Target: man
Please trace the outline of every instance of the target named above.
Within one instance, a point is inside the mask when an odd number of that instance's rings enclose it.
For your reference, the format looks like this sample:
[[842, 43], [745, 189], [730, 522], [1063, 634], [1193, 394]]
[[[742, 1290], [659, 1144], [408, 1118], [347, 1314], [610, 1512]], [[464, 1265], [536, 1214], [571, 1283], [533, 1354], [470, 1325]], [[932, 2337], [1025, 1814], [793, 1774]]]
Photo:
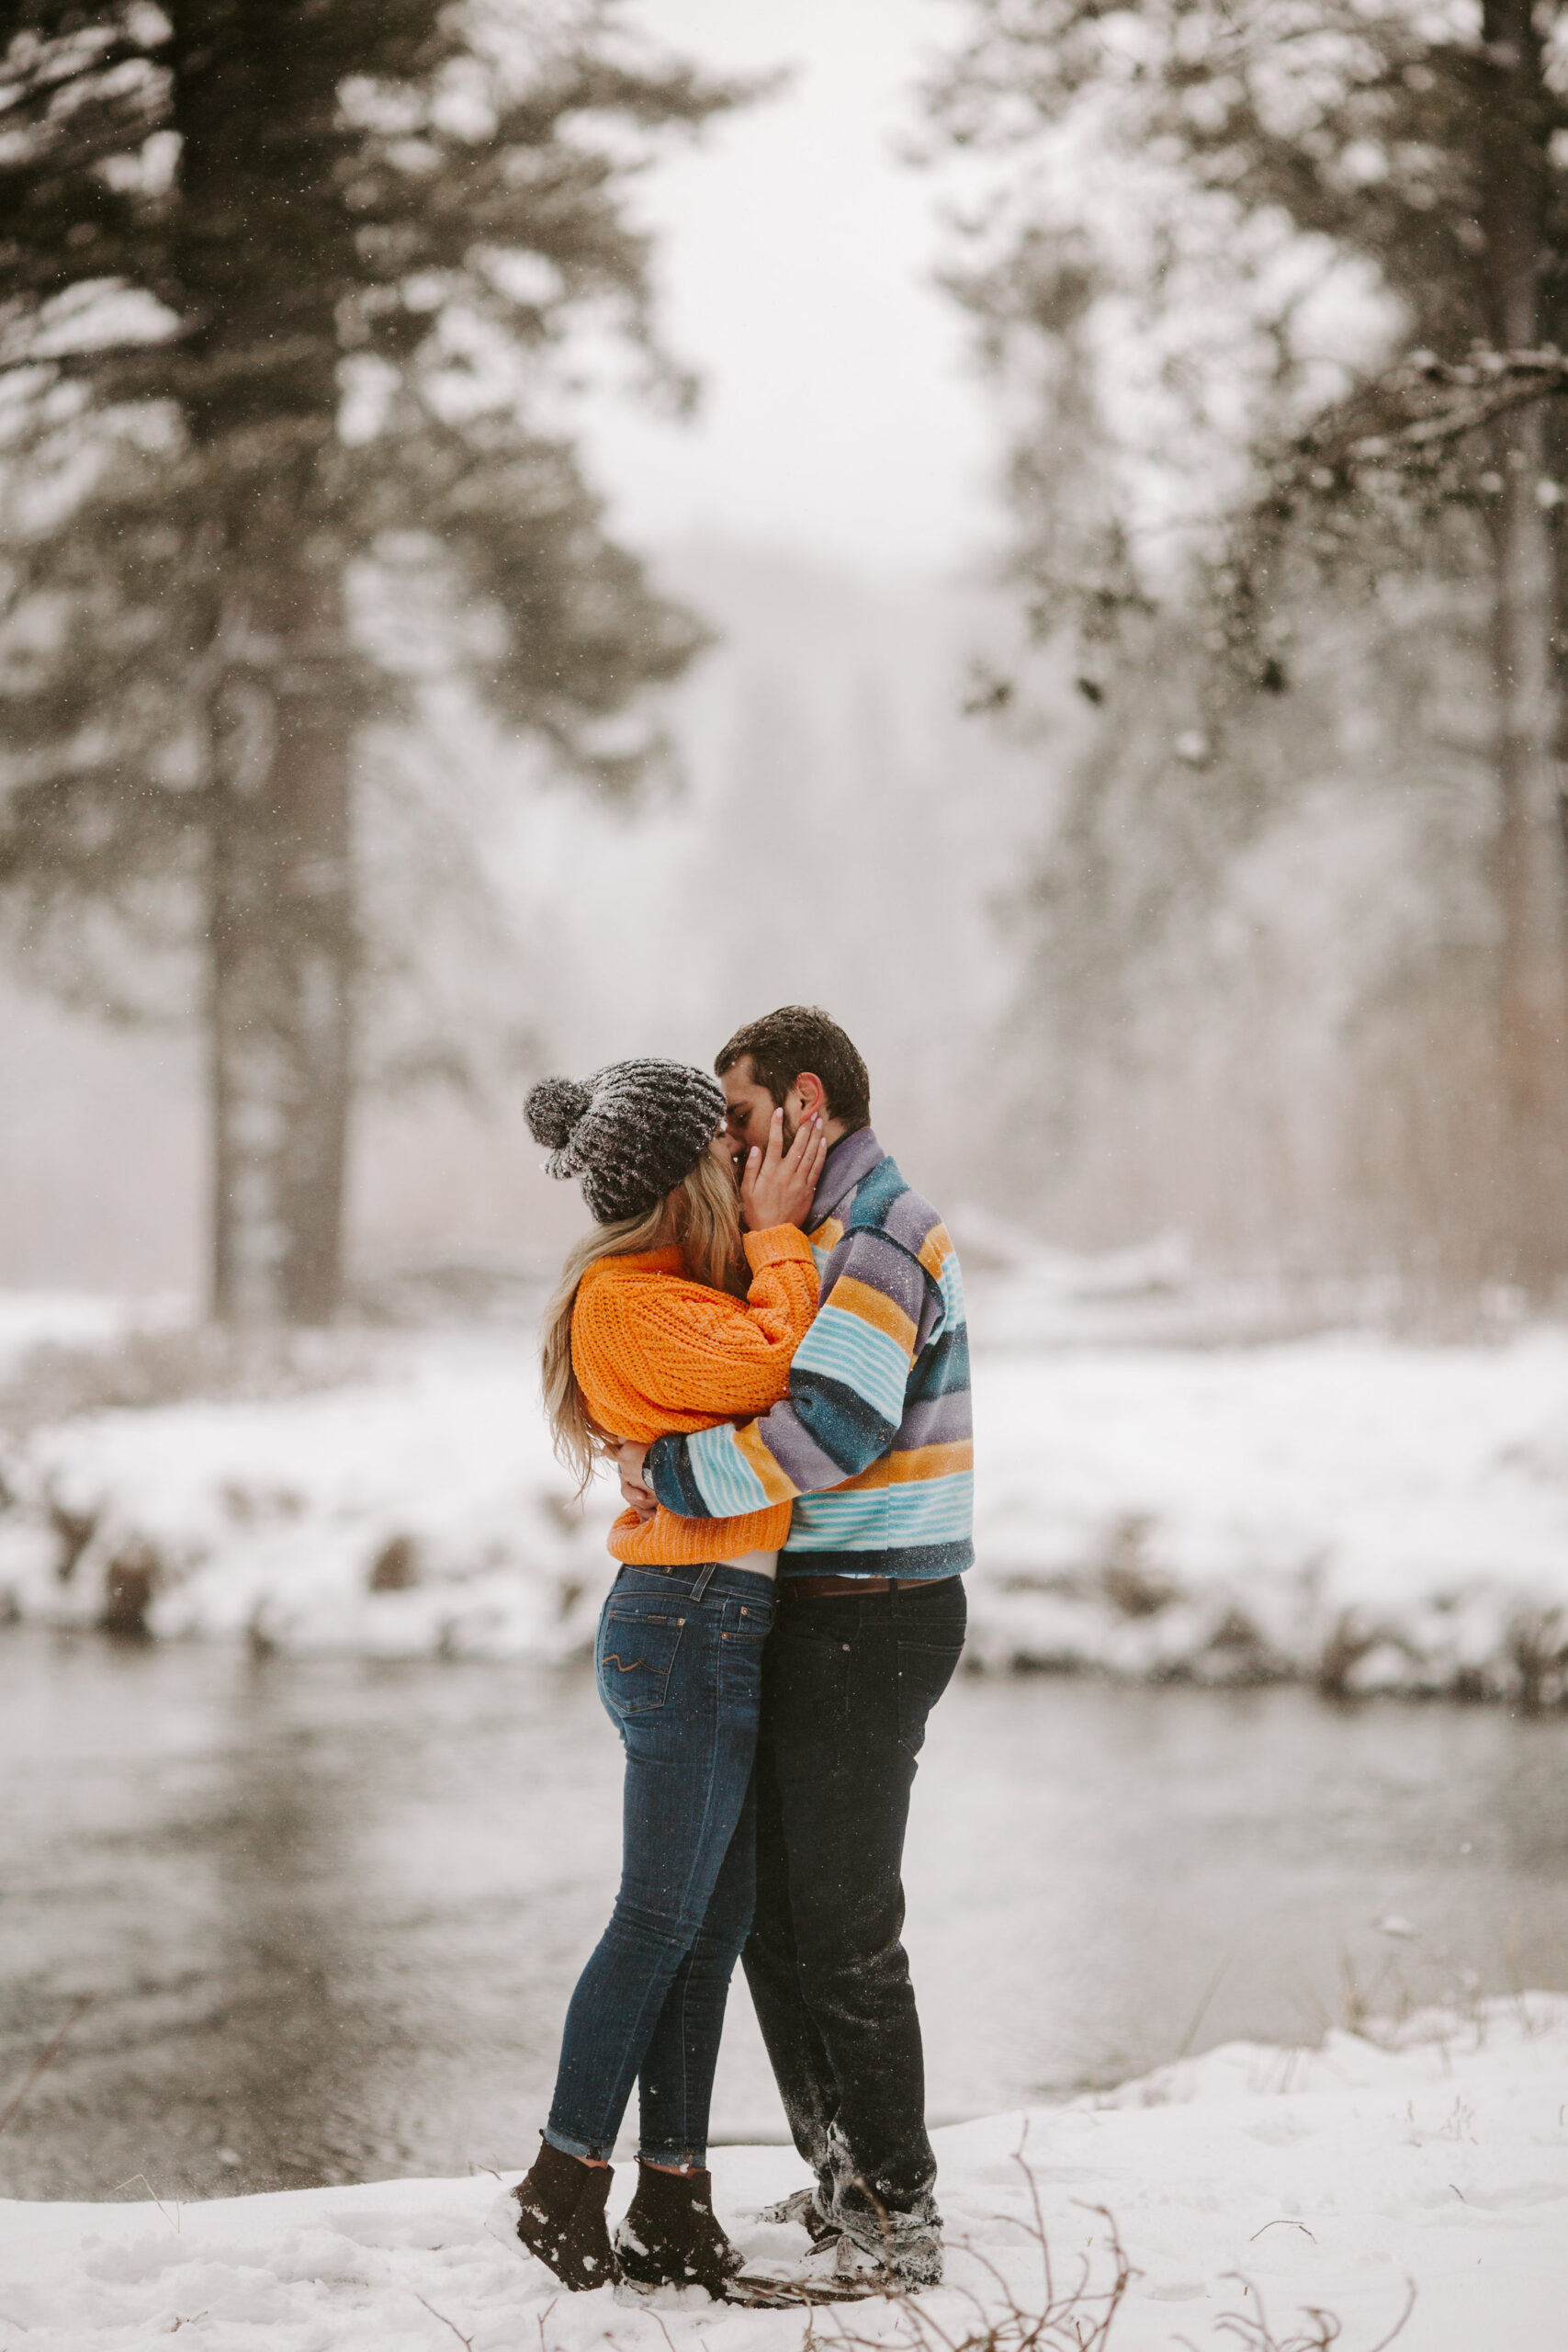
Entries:
[[816, 2175], [816, 2188], [788, 2204], [818, 2243], [809, 2267], [841, 2279], [866, 2270], [911, 2287], [937, 2283], [942, 2272], [934, 2157], [924, 2126], [923, 2047], [905, 1951], [901, 1865], [910, 1790], [928, 1715], [958, 1664], [966, 1618], [962, 1573], [973, 1561], [971, 1420], [966, 1329], [958, 1262], [936, 1212], [910, 1189], [871, 1130], [866, 1068], [847, 1035], [819, 1010], [790, 1006], [742, 1027], [717, 1056], [732, 1138], [755, 1170], [779, 1109], [786, 1146], [803, 1120], [820, 1118], [830, 1147], [811, 1208], [808, 1236], [822, 1277], [818, 1314], [794, 1358], [788, 1398], [759, 1419], [620, 1449], [623, 1481], [687, 1518], [719, 1517], [789, 1498], [793, 1527], [779, 1563], [779, 1611], [766, 1655], [758, 1767], [758, 1895], [744, 1966], [796, 2146]]

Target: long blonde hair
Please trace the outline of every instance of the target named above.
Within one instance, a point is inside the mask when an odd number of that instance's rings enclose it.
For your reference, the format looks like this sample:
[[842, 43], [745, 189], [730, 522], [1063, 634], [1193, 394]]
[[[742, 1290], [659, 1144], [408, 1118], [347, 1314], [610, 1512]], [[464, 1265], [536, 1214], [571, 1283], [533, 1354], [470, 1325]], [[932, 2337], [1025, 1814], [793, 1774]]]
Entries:
[[679, 1243], [690, 1279], [742, 1296], [747, 1287], [738, 1196], [733, 1182], [707, 1150], [682, 1183], [643, 1215], [596, 1227], [573, 1245], [541, 1321], [542, 1394], [558, 1458], [576, 1477], [579, 1495], [585, 1489], [608, 1434], [592, 1420], [573, 1366], [570, 1344], [572, 1315], [581, 1281], [588, 1267], [603, 1259]]

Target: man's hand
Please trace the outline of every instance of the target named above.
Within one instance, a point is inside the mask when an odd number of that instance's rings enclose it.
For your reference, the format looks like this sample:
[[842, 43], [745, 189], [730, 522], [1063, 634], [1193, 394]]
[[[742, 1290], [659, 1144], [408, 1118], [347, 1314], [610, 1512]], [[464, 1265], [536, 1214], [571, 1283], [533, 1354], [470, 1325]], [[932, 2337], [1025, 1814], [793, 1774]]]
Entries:
[[619, 1476], [620, 1491], [624, 1501], [642, 1523], [653, 1516], [657, 1509], [657, 1498], [646, 1483], [642, 1474], [648, 1447], [626, 1442], [614, 1450]]
[[829, 1147], [820, 1117], [802, 1121], [787, 1153], [783, 1148], [784, 1111], [774, 1108], [765, 1154], [752, 1147], [744, 1166], [740, 1190], [743, 1222], [750, 1231], [761, 1231], [784, 1225], [801, 1226], [809, 1213]]

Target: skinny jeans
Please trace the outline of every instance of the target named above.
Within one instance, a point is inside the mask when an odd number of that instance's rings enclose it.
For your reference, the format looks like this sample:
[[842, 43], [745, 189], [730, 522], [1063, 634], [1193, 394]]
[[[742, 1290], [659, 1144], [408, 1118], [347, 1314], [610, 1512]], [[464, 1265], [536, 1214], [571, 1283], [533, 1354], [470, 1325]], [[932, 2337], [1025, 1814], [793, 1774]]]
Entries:
[[797, 2150], [818, 2176], [819, 2202], [854, 2238], [877, 2246], [886, 2231], [935, 2224], [935, 2161], [925, 2126], [923, 2043], [902, 1932], [905, 1910], [901, 1867], [910, 1794], [930, 1713], [953, 1678], [964, 1644], [967, 1611], [962, 1577], [864, 1595], [792, 1599], [788, 1577], [780, 1578], [777, 1623], [767, 1650], [757, 1768], [757, 1886], [754, 1919], [743, 1959], [753, 2003]]
[[639, 2088], [639, 2154], [654, 2164], [704, 2164], [710, 2103], [729, 1981], [750, 1923], [755, 1890], [755, 1759], [764, 1646], [775, 1615], [773, 1582], [753, 1572], [714, 1564], [669, 1571], [623, 1566], [602, 1611], [595, 1648], [596, 1686], [626, 1750], [622, 1877], [611, 1921], [579, 1980], [568, 2009], [556, 2089], [545, 2139], [575, 2157], [609, 2158], [636, 2080]]

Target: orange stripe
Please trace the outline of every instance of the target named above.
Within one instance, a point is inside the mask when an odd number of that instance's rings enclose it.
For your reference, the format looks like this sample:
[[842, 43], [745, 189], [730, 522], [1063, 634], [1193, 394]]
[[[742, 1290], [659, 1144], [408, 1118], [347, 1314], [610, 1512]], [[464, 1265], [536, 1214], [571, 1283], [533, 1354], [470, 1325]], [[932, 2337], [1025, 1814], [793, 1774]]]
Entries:
[[838, 1247], [843, 1237], [844, 1228], [840, 1221], [829, 1216], [808, 1236], [809, 1243], [814, 1247], [829, 1252]]
[[938, 1223], [928, 1234], [918, 1254], [919, 1261], [934, 1281], [940, 1281], [942, 1264], [953, 1253], [953, 1245], [944, 1226]]
[[915, 1483], [973, 1469], [972, 1441], [956, 1441], [901, 1451], [884, 1457], [832, 1491], [874, 1491], [895, 1483]]
[[907, 1356], [912, 1358], [917, 1334], [916, 1326], [898, 1306], [878, 1288], [844, 1275], [837, 1280], [825, 1304], [852, 1314], [889, 1336]]
[[931, 1479], [971, 1470], [973, 1466], [973, 1445], [971, 1441], [953, 1441], [895, 1453], [887, 1458], [890, 1483], [910, 1483]]
[[759, 1435], [757, 1423], [753, 1421], [738, 1429], [735, 1437], [736, 1450], [758, 1476], [770, 1503], [790, 1502], [795, 1498], [795, 1489], [776, 1463]]

